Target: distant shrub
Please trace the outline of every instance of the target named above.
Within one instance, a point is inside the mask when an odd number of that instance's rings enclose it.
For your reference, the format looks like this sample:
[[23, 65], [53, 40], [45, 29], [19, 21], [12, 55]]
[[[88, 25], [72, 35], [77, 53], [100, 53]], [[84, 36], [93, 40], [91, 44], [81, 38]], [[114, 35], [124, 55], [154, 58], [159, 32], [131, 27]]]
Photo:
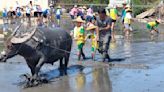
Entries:
[[[134, 7], [133, 10], [134, 16], [135, 16], [141, 13], [147, 9], [148, 8], [142, 7]], [[133, 5], [143, 5], [143, 1], [141, 0], [133, 0]]]

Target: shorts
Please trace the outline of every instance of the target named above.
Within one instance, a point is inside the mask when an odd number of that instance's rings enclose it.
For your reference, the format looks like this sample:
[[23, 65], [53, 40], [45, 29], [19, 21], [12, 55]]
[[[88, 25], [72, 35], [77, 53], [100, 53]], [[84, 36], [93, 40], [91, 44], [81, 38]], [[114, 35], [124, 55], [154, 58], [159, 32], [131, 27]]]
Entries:
[[47, 14], [43, 14], [43, 17], [46, 18], [47, 18]]
[[92, 47], [91, 50], [93, 53], [96, 49], [96, 47]]
[[34, 12], [34, 17], [40, 17], [42, 14], [42, 12]]
[[41, 17], [42, 13], [43, 12], [38, 12], [39, 17]]
[[38, 17], [38, 12], [34, 12], [34, 17]]
[[110, 20], [115, 23], [117, 21], [112, 19]]
[[11, 17], [12, 16], [16, 15], [15, 11], [12, 11], [11, 13]]
[[87, 14], [86, 19], [86, 21], [90, 21], [90, 23], [93, 19], [93, 17], [92, 16], [88, 16]]
[[81, 50], [83, 48], [84, 44], [85, 43], [81, 43], [79, 44], [78, 45], [78, 50]]
[[74, 15], [70, 15], [72, 20], [73, 18], [74, 20]]
[[30, 17], [30, 14], [26, 13], [26, 17]]
[[132, 28], [130, 24], [126, 24], [125, 22], [124, 27], [125, 25], [125, 29], [128, 29], [132, 31]]
[[146, 25], [147, 29], [152, 30], [155, 28], [153, 27], [148, 24]]
[[60, 20], [61, 19], [60, 15], [56, 15], [56, 19]]

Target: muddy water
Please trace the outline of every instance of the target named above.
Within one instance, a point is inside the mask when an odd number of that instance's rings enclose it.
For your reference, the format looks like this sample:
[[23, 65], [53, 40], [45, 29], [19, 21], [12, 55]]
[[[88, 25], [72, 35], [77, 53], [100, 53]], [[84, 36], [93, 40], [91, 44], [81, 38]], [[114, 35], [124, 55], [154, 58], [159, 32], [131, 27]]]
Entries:
[[37, 87], [23, 89], [21, 83], [25, 80], [19, 76], [22, 74], [31, 73], [25, 62], [23, 58], [19, 56], [9, 59], [7, 63], [0, 63], [0, 92], [164, 92], [164, 82], [163, 78], [164, 74], [164, 64], [163, 60], [164, 52], [164, 34], [162, 34], [163, 30], [163, 26], [159, 27], [161, 34], [157, 36], [150, 36], [142, 24], [136, 24], [134, 27], [135, 31], [131, 38], [127, 39], [122, 39], [122, 35], [118, 35], [117, 42], [115, 43], [111, 43], [110, 48], [110, 55], [113, 62], [109, 65], [105, 64], [101, 62], [101, 55], [97, 53], [96, 56], [96, 61], [92, 61], [90, 58], [91, 56], [89, 52], [90, 50], [89, 39], [86, 43], [84, 51], [88, 59], [81, 62], [77, 61], [77, 56], [74, 55], [77, 49], [75, 44], [73, 44], [73, 47], [68, 70], [68, 76], [59, 77], [59, 73], [57, 69], [58, 65], [58, 61], [53, 65], [45, 65], [41, 70], [41, 74], [47, 75], [45, 76], [52, 81], [50, 83], [41, 85]]

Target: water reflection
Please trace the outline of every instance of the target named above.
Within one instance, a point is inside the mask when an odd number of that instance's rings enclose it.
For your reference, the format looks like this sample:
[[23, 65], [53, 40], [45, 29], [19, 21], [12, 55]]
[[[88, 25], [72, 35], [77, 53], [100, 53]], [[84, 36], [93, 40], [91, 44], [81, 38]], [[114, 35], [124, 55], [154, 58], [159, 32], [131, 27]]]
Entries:
[[127, 39], [125, 39], [124, 42], [124, 47], [123, 45], [124, 49], [124, 50], [126, 57], [131, 57], [132, 52], [130, 51], [132, 50], [131, 43], [131, 38]]
[[77, 74], [76, 79], [76, 87], [78, 91], [81, 91], [82, 89], [82, 87], [83, 89], [86, 82], [86, 79], [85, 74], [81, 72], [82, 73]]
[[116, 42], [112, 42], [111, 44], [110, 42], [110, 49], [113, 50], [117, 49], [117, 43]]
[[92, 84], [93, 88], [93, 92], [112, 92], [112, 86], [108, 72], [108, 69], [106, 68], [98, 68], [94, 70], [92, 74], [93, 78], [93, 86]]

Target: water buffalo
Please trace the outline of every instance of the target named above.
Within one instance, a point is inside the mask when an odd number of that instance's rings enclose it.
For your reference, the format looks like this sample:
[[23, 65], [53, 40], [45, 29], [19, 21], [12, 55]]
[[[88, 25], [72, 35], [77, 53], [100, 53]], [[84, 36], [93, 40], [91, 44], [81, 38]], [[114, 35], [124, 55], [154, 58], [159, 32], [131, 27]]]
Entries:
[[[3, 56], [1, 61], [5, 61], [4, 62], [8, 59], [13, 57], [16, 55], [18, 55], [23, 56], [26, 61], [28, 66], [31, 70], [31, 71], [32, 77], [31, 75], [30, 82], [32, 83], [39, 80], [39, 76], [38, 73], [43, 64], [48, 63], [52, 64], [57, 61], [59, 60], [60, 62], [59, 71], [60, 69], [60, 74], [67, 74], [67, 65], [68, 65], [71, 48], [72, 42], [71, 36], [65, 31], [59, 28], [54, 29], [48, 28], [37, 28], [33, 29], [30, 33], [26, 33], [20, 36], [16, 36], [16, 34], [8, 39], [6, 43], [6, 54]], [[64, 58], [64, 63], [63, 61]]]

